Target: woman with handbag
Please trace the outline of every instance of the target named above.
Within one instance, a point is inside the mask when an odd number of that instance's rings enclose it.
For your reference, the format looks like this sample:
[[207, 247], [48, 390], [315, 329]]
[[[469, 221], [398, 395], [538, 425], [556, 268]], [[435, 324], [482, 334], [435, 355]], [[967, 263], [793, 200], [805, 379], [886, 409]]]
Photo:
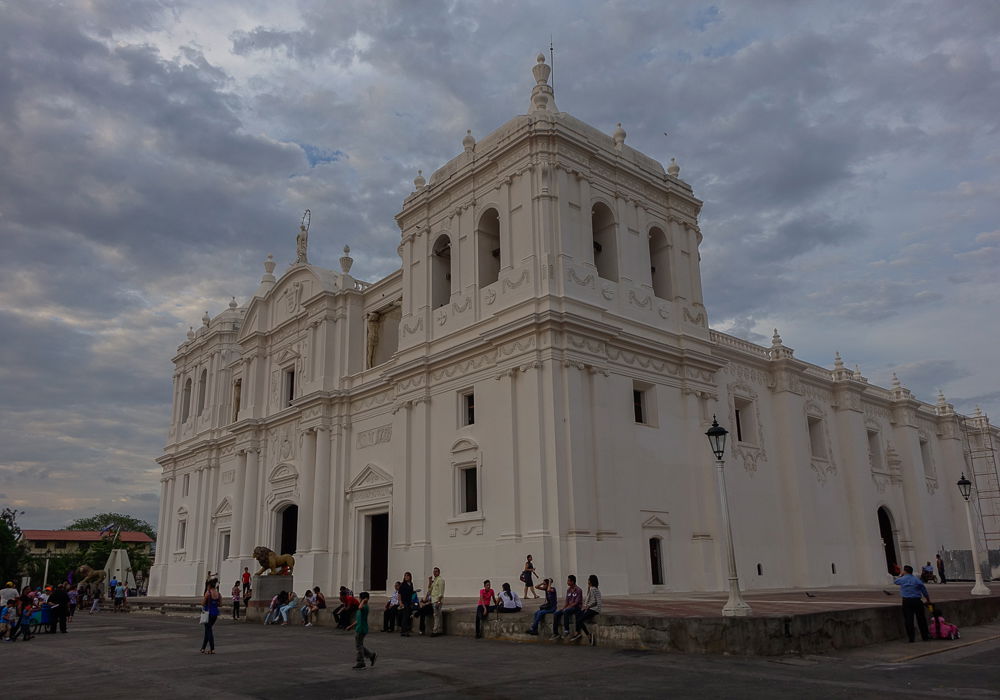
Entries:
[[533, 582], [533, 578], [535, 574], [535, 568], [532, 559], [532, 555], [527, 555], [525, 564], [519, 578], [524, 585], [524, 592], [521, 597], [527, 598], [530, 589], [533, 598], [538, 598], [537, 592]]
[[204, 632], [203, 643], [201, 649], [201, 654], [215, 654], [215, 649], [213, 627], [219, 616], [219, 604], [221, 599], [221, 595], [217, 589], [217, 581], [210, 581], [204, 595], [203, 600], [202, 612], [200, 621], [204, 628]]

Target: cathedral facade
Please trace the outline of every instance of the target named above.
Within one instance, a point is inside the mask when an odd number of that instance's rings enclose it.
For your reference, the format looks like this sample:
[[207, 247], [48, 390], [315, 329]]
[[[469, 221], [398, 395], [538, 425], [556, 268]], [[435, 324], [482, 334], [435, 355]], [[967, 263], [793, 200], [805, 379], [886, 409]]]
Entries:
[[[667, 167], [627, 146], [621, 125], [609, 136], [557, 110], [544, 59], [538, 56], [528, 114], [517, 116], [478, 142], [467, 133], [460, 153], [426, 180], [419, 175], [399, 214], [401, 269], [373, 284], [354, 279], [347, 248], [337, 272], [308, 264], [306, 226], [300, 227], [296, 262], [277, 278], [270, 258], [256, 293], [191, 330], [175, 356], [173, 416], [162, 465], [158, 547], [149, 592], [155, 595], [197, 595], [209, 570], [235, 582], [259, 545], [296, 556], [296, 584], [384, 591], [408, 569], [418, 580], [440, 566], [451, 595], [474, 595], [484, 577], [515, 585], [527, 553], [543, 577], [599, 574], [606, 593], [722, 590], [726, 585], [726, 542], [712, 454], [704, 434], [714, 417], [729, 430], [726, 473], [737, 563], [743, 588], [884, 584], [890, 563], [921, 565], [941, 552], [950, 563], [972, 562], [964, 503], [954, 485], [961, 472], [974, 473], [966, 433], [976, 426], [983, 441], [997, 435], [984, 416], [963, 418], [942, 397], [933, 405], [921, 402], [899, 383], [880, 389], [839, 360], [831, 370], [799, 360], [776, 332], [770, 346], [761, 346], [709, 329], [700, 276], [699, 202], [673, 162]], [[984, 555], [1000, 512], [980, 498], [975, 522]]]

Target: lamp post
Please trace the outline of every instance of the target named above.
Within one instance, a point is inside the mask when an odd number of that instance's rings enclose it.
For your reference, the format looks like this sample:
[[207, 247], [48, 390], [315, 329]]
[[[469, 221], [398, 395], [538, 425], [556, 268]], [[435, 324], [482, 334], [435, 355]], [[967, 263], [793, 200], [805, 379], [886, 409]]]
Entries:
[[752, 611], [750, 605], [743, 600], [740, 590], [735, 557], [726, 486], [724, 476], [724, 454], [726, 438], [728, 431], [719, 425], [715, 416], [713, 416], [713, 423], [706, 433], [716, 460], [717, 479], [719, 490], [724, 530], [728, 552], [729, 598], [722, 611], [723, 616], [749, 616]]
[[966, 505], [967, 521], [972, 550], [973, 566], [975, 578], [975, 583], [971, 591], [971, 595], [990, 595], [990, 590], [986, 585], [983, 580], [980, 564], [978, 548], [978, 542], [975, 533], [971, 512], [970, 498], [972, 485], [972, 482], [966, 478], [963, 472], [957, 485]]

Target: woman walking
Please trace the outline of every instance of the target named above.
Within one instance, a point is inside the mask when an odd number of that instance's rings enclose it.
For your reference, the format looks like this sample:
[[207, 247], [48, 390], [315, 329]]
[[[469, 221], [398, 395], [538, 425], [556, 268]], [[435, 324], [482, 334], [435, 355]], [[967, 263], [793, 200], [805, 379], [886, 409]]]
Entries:
[[533, 583], [533, 578], [535, 574], [535, 568], [532, 559], [532, 555], [528, 554], [522, 572], [519, 579], [524, 583], [524, 592], [521, 597], [527, 598], [530, 589], [533, 598], [538, 598], [537, 592]]
[[213, 627], [219, 616], [219, 604], [221, 599], [221, 595], [217, 589], [218, 582], [214, 580], [209, 582], [203, 598], [203, 603], [202, 610], [208, 614], [208, 618], [207, 622], [203, 623], [204, 629], [203, 643], [201, 649], [201, 653], [214, 654], [215, 650]]

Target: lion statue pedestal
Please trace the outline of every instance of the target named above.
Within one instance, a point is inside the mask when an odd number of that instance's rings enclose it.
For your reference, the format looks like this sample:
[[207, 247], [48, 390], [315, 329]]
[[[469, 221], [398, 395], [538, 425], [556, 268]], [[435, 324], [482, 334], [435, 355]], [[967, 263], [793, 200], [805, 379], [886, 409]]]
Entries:
[[[261, 623], [266, 615], [272, 598], [283, 590], [289, 592], [294, 590], [294, 577], [289, 575], [283, 576], [261, 576], [255, 575], [252, 579], [252, 597], [246, 612], [246, 621]], [[296, 590], [296, 594], [301, 592]]]

